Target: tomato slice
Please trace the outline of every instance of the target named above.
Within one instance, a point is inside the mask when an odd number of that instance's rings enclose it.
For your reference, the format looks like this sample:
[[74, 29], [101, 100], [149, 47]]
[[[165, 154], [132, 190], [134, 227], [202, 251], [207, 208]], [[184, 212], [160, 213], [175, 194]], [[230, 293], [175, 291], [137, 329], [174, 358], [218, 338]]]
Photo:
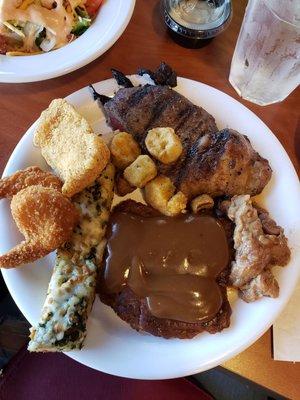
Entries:
[[85, 4], [86, 9], [89, 15], [94, 17], [97, 12], [103, 1], [104, 0], [87, 0]]

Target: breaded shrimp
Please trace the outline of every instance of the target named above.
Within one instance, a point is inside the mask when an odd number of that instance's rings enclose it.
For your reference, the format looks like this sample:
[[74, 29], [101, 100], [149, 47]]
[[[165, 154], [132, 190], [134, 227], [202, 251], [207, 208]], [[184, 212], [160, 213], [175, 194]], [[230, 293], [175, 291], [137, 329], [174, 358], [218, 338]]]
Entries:
[[10, 268], [34, 261], [48, 254], [65, 243], [71, 234], [74, 227], [78, 219], [78, 214], [77, 210], [73, 204], [57, 190], [52, 188], [46, 188], [40, 185], [35, 185], [23, 189], [12, 197], [11, 206], [12, 215], [20, 231], [24, 235], [25, 240], [9, 251], [0, 257], [0, 267], [5, 268]]
[[36, 185], [40, 185], [44, 187], [50, 187], [59, 191], [61, 191], [62, 185], [62, 181], [58, 177], [51, 173], [42, 170], [36, 166], [32, 166], [22, 170], [20, 170], [8, 177], [0, 179], [0, 198], [11, 198], [21, 190], [29, 186]]

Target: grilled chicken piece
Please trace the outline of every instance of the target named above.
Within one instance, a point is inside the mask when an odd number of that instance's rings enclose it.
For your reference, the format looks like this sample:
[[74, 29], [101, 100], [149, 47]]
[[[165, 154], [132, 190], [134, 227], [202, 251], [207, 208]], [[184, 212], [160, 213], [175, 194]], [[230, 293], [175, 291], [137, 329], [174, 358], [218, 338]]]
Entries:
[[[232, 198], [228, 211], [228, 216], [235, 224], [233, 239], [234, 239], [234, 247], [236, 251], [235, 258], [231, 265], [231, 270], [230, 281], [232, 285], [242, 290], [241, 297], [255, 299], [264, 295], [278, 295], [278, 291], [276, 288], [278, 285], [274, 277], [266, 270], [275, 265], [282, 266], [286, 265], [290, 258], [290, 251], [282, 228], [276, 226], [279, 230], [279, 234], [266, 234], [263, 228], [262, 222], [255, 207], [253, 206], [249, 195], [240, 195]], [[273, 221], [268, 216], [269, 222]], [[263, 220], [266, 221], [266, 214]]]
[[228, 129], [218, 132], [214, 118], [203, 109], [195, 105], [183, 96], [166, 86], [145, 85], [145, 86], [126, 88], [120, 89], [112, 99], [104, 103], [104, 109], [108, 123], [112, 128], [131, 133], [140, 145], [144, 153], [148, 153], [145, 144], [145, 140], [148, 130], [157, 127], [172, 127], [181, 140], [183, 147], [183, 152], [177, 161], [168, 165], [157, 162], [159, 173], [168, 176], [179, 190], [183, 192], [190, 198], [203, 193], [213, 196], [244, 194], [254, 195], [260, 193], [268, 182], [271, 176], [271, 169], [267, 160], [263, 159], [252, 147], [248, 139], [237, 132]]

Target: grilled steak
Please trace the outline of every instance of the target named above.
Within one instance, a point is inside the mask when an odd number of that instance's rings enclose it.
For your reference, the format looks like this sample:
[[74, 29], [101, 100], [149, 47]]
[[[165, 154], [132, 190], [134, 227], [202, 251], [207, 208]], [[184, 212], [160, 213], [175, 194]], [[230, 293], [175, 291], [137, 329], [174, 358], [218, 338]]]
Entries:
[[202, 136], [189, 148], [187, 155], [181, 167], [181, 172], [178, 177], [177, 186], [186, 194], [190, 197], [194, 197], [200, 193], [208, 193], [213, 197], [225, 195], [230, 196], [248, 193], [246, 194], [255, 195], [261, 192], [270, 179], [272, 171], [267, 160], [261, 157], [253, 148], [248, 138], [231, 129], [224, 129], [224, 130]]
[[214, 132], [218, 131], [214, 118], [203, 109], [195, 105], [183, 96], [166, 86], [145, 85], [140, 87], [126, 88], [120, 89], [113, 98], [104, 105], [104, 109], [107, 117], [107, 122], [115, 129], [125, 130], [132, 134], [142, 147], [146, 150], [144, 140], [148, 130], [154, 127], [164, 126], [173, 127], [185, 146], [184, 156], [190, 144], [194, 143], [198, 138], [206, 133]]
[[114, 129], [119, 129], [131, 133], [141, 146], [146, 154], [145, 138], [149, 129], [156, 127], [172, 127], [180, 138], [184, 149], [180, 158], [174, 163], [167, 165], [157, 162], [159, 172], [171, 178], [174, 184], [190, 198], [201, 193], [206, 193], [212, 196], [246, 194], [255, 195], [261, 192], [270, 179], [272, 171], [267, 160], [261, 157], [252, 147], [248, 139], [237, 132], [229, 129], [218, 131], [214, 118], [202, 108], [195, 105], [183, 96], [166, 86], [145, 85], [143, 86], [120, 89], [113, 98], [105, 102], [104, 109], [108, 124]]
[[[191, 338], [203, 331], [214, 333], [218, 332], [229, 326], [230, 322], [231, 309], [227, 297], [225, 284], [226, 286], [229, 270], [227, 267], [217, 278], [223, 297], [223, 303], [220, 310], [211, 320], [204, 322], [190, 323], [155, 317], [151, 314], [147, 305], [146, 299], [140, 298], [126, 285], [120, 292], [115, 294], [106, 294], [104, 288], [104, 277], [100, 275], [98, 289], [99, 294], [102, 301], [113, 308], [113, 309], [120, 318], [130, 324], [132, 328], [138, 331], [144, 331], [156, 336], [160, 336], [166, 338], [179, 338], [183, 339]], [[116, 206], [115, 210], [142, 216], [145, 217], [152, 217], [160, 215], [157, 211], [148, 206], [136, 202], [132, 200], [127, 200]], [[224, 227], [231, 246], [232, 228], [231, 222], [228, 219], [222, 218], [220, 220]], [[232, 254], [228, 264], [228, 268], [232, 258]]]

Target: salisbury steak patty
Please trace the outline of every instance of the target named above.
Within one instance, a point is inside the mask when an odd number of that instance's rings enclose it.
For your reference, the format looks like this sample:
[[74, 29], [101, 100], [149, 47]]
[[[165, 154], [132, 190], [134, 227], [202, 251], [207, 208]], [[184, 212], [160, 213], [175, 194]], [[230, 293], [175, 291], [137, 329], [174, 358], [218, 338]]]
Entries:
[[129, 287], [125, 287], [119, 294], [109, 296], [100, 292], [100, 298], [102, 302], [112, 307], [118, 316], [127, 323], [134, 329], [138, 331], [144, 331], [156, 336], [163, 337], [167, 339], [172, 338], [189, 339], [204, 331], [211, 333], [211, 334], [219, 332], [228, 327], [230, 323], [231, 308], [226, 295], [226, 288], [223, 289], [224, 295], [224, 299], [223, 304], [217, 315], [211, 320], [205, 323], [189, 323], [167, 319], [157, 318], [150, 313], [145, 299], [138, 298]]
[[[206, 331], [210, 333], [215, 333], [220, 331], [229, 326], [230, 322], [231, 309], [227, 297], [225, 284], [226, 284], [229, 270], [227, 268], [220, 273], [217, 279], [222, 295], [223, 300], [222, 305], [218, 312], [211, 320], [204, 322], [191, 323], [178, 321], [170, 319], [160, 318], [153, 316], [149, 310], [146, 299], [140, 298], [133, 292], [129, 286], [125, 285], [119, 293], [111, 294], [105, 293], [104, 286], [105, 288], [103, 274], [100, 274], [98, 289], [101, 301], [112, 307], [118, 316], [126, 322], [130, 324], [132, 328], [138, 331], [144, 331], [156, 336], [160, 336], [166, 338], [179, 338], [183, 339], [191, 338], [201, 332]], [[148, 206], [136, 202], [132, 200], [127, 200], [115, 207], [115, 211], [119, 211], [133, 214], [145, 217], [153, 217], [161, 215], [157, 211]], [[232, 231], [231, 222], [224, 218], [219, 220], [223, 225], [228, 238], [232, 238]], [[229, 265], [233, 255], [230, 255]]]

